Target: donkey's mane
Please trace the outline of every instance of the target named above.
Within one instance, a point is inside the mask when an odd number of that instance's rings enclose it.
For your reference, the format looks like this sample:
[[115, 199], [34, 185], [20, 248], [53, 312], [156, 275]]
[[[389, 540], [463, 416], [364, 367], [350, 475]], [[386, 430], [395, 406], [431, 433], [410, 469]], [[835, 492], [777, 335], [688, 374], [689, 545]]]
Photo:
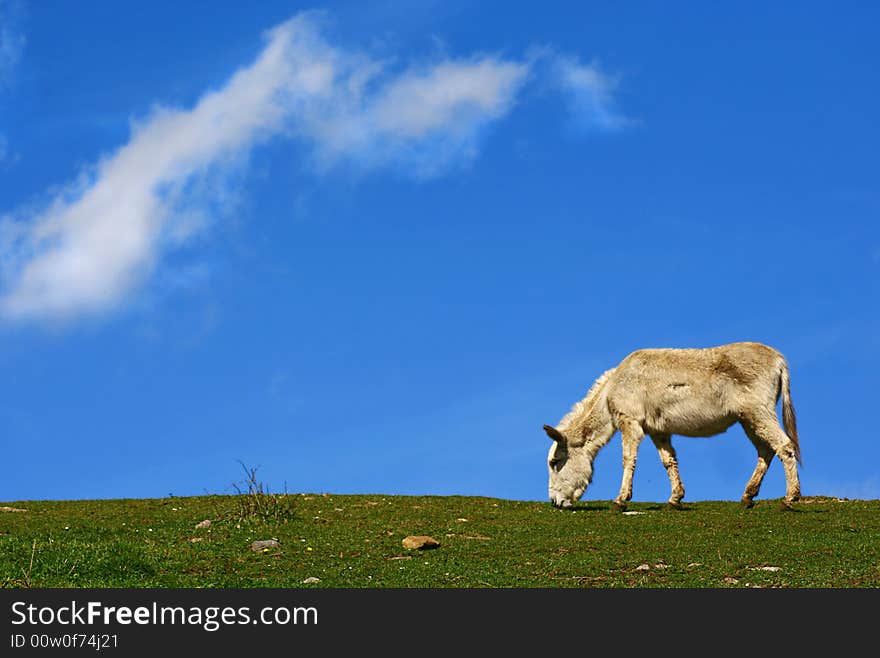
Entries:
[[616, 368], [611, 368], [600, 375], [595, 381], [583, 399], [580, 400], [574, 404], [570, 412], [563, 417], [558, 426], [561, 431], [573, 430], [584, 425], [597, 400], [599, 394], [610, 376]]

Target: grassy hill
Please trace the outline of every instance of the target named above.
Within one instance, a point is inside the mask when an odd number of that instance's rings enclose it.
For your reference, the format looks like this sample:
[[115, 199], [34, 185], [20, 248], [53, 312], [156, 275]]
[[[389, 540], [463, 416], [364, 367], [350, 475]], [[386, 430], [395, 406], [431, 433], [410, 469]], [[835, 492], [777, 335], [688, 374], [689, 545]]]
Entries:
[[[608, 501], [583, 501], [571, 510], [556, 510], [546, 503], [476, 497], [300, 494], [274, 495], [254, 492], [228, 496], [122, 500], [8, 502], [0, 513], [0, 584], [4, 587], [322, 587], [337, 588], [442, 587], [447, 588], [712, 587], [824, 587], [847, 588], [880, 586], [880, 500], [805, 499], [791, 514], [777, 510], [778, 500], [760, 500], [754, 509], [744, 510], [735, 502], [693, 502], [681, 511], [665, 511], [660, 503], [632, 503], [628, 514], [611, 513]], [[407, 535], [429, 535], [441, 543], [431, 550], [405, 549], [401, 542]], [[252, 541], [274, 539], [279, 545], [260, 551], [252, 551]], [[212, 521], [209, 527], [195, 528], [205, 519]]]

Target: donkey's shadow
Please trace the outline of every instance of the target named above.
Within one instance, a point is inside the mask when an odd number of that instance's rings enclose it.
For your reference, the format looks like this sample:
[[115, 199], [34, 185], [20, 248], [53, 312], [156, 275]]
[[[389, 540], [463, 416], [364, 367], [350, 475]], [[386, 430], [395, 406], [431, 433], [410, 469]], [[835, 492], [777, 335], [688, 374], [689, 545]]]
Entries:
[[[560, 508], [559, 511], [572, 513], [583, 512], [608, 512], [625, 516], [628, 512], [619, 512], [613, 509], [611, 502], [605, 504], [598, 502], [596, 503], [578, 503], [568, 508]], [[668, 509], [666, 502], [646, 505], [640, 505], [638, 509], [628, 511], [641, 513], [650, 512], [659, 512], [673, 514], [681, 512], [692, 512], [698, 510], [695, 506], [684, 504], [672, 510]], [[798, 513], [828, 513], [828, 509], [796, 505], [792, 508], [788, 508], [784, 511]], [[761, 502], [766, 505], [771, 503], [778, 508], [780, 499], [769, 499]]]
[[611, 507], [610, 503], [606, 504], [596, 503], [589, 503], [587, 504], [577, 503], [568, 508], [560, 508], [560, 511], [567, 512], [592, 512], [611, 511]]
[[[623, 515], [627, 512], [619, 512], [613, 509], [611, 502], [605, 504], [599, 503], [588, 503], [584, 504], [578, 503], [569, 508], [565, 508], [560, 510], [566, 512], [608, 512]], [[639, 512], [639, 513], [660, 511], [672, 514], [678, 512], [691, 512], [695, 509], [691, 506], [683, 504], [674, 510], [667, 510], [665, 502], [656, 504], [639, 506], [639, 508], [634, 510], [628, 510], [631, 512]]]

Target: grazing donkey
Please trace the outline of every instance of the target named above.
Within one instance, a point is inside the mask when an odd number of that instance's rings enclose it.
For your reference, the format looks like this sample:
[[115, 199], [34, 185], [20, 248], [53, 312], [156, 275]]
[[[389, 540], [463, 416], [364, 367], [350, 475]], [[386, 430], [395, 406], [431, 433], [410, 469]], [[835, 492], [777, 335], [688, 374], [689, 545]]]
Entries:
[[[582, 496], [592, 478], [594, 457], [619, 429], [623, 446], [623, 478], [619, 494], [612, 504], [614, 509], [623, 511], [632, 495], [632, 483], [638, 446], [646, 434], [650, 436], [668, 473], [672, 491], [666, 509], [678, 509], [685, 493], [671, 441], [672, 434], [694, 437], [709, 437], [723, 432], [736, 422], [740, 423], [758, 451], [758, 462], [742, 496], [742, 506], [751, 507], [774, 454], [779, 457], [784, 467], [787, 485], [781, 508], [788, 509], [801, 496], [796, 462], [801, 461], [794, 409], [791, 401], [789, 371], [784, 356], [771, 347], [756, 342], [740, 342], [711, 348], [695, 349], [644, 349], [633, 352], [616, 367], [602, 373], [587, 393], [555, 427], [544, 425], [544, 429], [553, 441], [548, 458], [550, 500], [557, 507], [569, 507]], [[777, 419], [775, 405], [781, 395], [784, 432]]]

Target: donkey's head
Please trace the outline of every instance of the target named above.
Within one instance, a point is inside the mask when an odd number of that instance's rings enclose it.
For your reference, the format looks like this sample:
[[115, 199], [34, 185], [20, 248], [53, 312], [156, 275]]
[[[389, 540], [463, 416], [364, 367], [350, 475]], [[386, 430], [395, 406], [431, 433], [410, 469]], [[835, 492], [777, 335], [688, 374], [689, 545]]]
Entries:
[[593, 456], [587, 449], [584, 442], [572, 442], [563, 432], [549, 425], [544, 425], [544, 430], [553, 441], [549, 451], [548, 459], [549, 481], [549, 494], [551, 502], [554, 506], [566, 508], [570, 507], [582, 496], [590, 482], [593, 470]]

